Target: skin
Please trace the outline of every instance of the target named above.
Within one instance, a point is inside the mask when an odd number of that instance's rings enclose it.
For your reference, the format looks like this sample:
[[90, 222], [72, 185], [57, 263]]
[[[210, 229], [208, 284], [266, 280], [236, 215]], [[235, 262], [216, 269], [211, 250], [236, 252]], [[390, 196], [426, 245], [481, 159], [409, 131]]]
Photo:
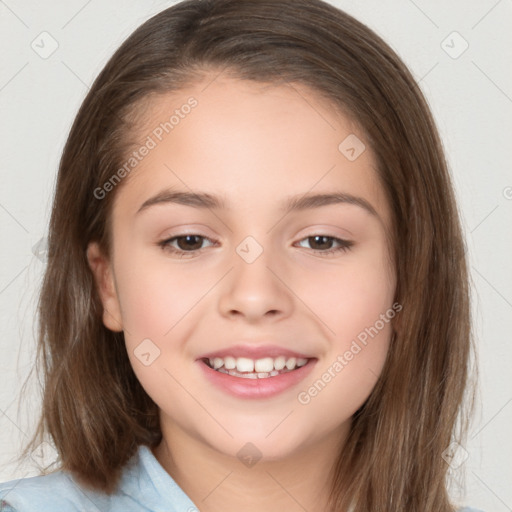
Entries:
[[[337, 148], [350, 133], [364, 139], [351, 122], [305, 86], [272, 86], [225, 77], [209, 77], [182, 91], [154, 98], [148, 106], [140, 141], [192, 95], [199, 104], [145, 157], [118, 188], [112, 213], [113, 249], [109, 259], [91, 242], [87, 255], [104, 305], [103, 324], [112, 331], [124, 330], [128, 355], [140, 383], [159, 407], [163, 439], [154, 456], [202, 511], [314, 511], [325, 506], [331, 469], [348, 435], [352, 415], [368, 398], [384, 365], [392, 332], [390, 322], [307, 404], [299, 403], [297, 396], [322, 376], [349, 348], [354, 339], [392, 306], [396, 283], [386, 232], [390, 225], [390, 210], [375, 170], [375, 161], [369, 147], [354, 161], [349, 161]], [[202, 354], [234, 345], [242, 339], [263, 345], [266, 340], [319, 358], [312, 372], [303, 382], [273, 398], [243, 399], [231, 396], [207, 383], [196, 361]], [[376, 209], [376, 216], [353, 204], [334, 204], [283, 215], [278, 206], [287, 196], [338, 190], [364, 198]], [[206, 192], [225, 197], [231, 209], [211, 210], [176, 204], [158, 204], [136, 213], [145, 200], [167, 187], [177, 190]], [[194, 244], [201, 249], [182, 257], [160, 248], [158, 242], [186, 233], [202, 235], [198, 242], [172, 241], [172, 247], [184, 249]], [[251, 264], [243, 260], [235, 249], [250, 234], [264, 252]], [[148, 337], [161, 353], [149, 366], [143, 365], [133, 351]], [[353, 241], [352, 248], [325, 256], [320, 252], [340, 246], [334, 241], [322, 245], [308, 238], [318, 234]], [[263, 456], [253, 467], [246, 467], [236, 454], [248, 441], [254, 444]]]

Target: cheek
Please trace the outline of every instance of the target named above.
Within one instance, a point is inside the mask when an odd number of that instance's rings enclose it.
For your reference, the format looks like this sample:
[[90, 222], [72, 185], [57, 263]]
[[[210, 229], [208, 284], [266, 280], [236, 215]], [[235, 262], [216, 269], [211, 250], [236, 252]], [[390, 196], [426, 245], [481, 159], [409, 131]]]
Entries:
[[313, 285], [304, 283], [302, 292], [315, 299], [309, 304], [322, 321], [326, 334], [331, 343], [322, 358], [318, 361], [314, 376], [304, 384], [297, 397], [299, 403], [307, 409], [330, 411], [323, 420], [334, 426], [350, 416], [361, 406], [371, 393], [381, 372], [387, 356], [392, 332], [392, 320], [396, 314], [393, 302], [395, 287], [394, 273], [381, 252], [377, 251], [366, 257], [347, 259], [347, 265], [342, 268], [337, 268], [330, 273], [318, 276]]
[[149, 263], [133, 254], [133, 258], [119, 266], [119, 287], [118, 292], [125, 331], [125, 340], [127, 352], [133, 369], [139, 382], [160, 409], [169, 408], [169, 400], [171, 396], [174, 409], [194, 407], [181, 385], [190, 378], [189, 370], [184, 363], [187, 359], [187, 337], [191, 328], [190, 321], [200, 300], [212, 285], [207, 275], [198, 280], [197, 274], [186, 270], [184, 264], [181, 271], [172, 270], [164, 261], [157, 264], [153, 261]]
[[324, 431], [328, 431], [337, 427], [348, 420], [365, 402], [373, 390], [384, 365], [389, 345], [390, 331], [388, 326], [364, 344], [356, 340], [350, 343], [323, 360], [315, 375], [297, 394], [297, 400], [303, 416], [313, 415], [316, 419], [316, 424]]
[[119, 284], [118, 293], [122, 317], [128, 333], [135, 338], [147, 338], [163, 339], [198, 303], [215, 281], [215, 276], [210, 276], [202, 272], [199, 277], [197, 271], [193, 272], [184, 265], [179, 268], [168, 266], [163, 258], [161, 262], [145, 262], [143, 257], [137, 258], [135, 254], [134, 257], [119, 265]]
[[347, 342], [358, 336], [366, 328], [373, 326], [392, 305], [396, 286], [393, 269], [379, 246], [373, 251], [362, 252], [348, 256], [342, 265], [326, 267], [320, 272], [308, 272], [302, 273], [302, 277], [298, 276], [297, 287], [294, 291], [305, 300], [320, 320], [325, 330], [326, 337], [332, 341], [332, 345], [338, 349], [343, 349]]
[[[204, 297], [218, 280], [218, 270], [198, 272], [197, 267], [182, 265], [178, 269], [176, 263], [170, 264], [163, 257], [156, 261], [145, 253], [135, 251], [117, 264], [118, 294], [124, 327], [126, 348], [133, 369], [139, 381], [146, 391], [161, 408], [170, 395], [178, 403], [182, 400], [187, 401], [180, 383], [190, 379], [190, 371], [186, 364], [190, 362], [191, 354], [187, 342], [198, 320], [197, 314], [204, 306]], [[190, 387], [196, 392], [193, 382]]]

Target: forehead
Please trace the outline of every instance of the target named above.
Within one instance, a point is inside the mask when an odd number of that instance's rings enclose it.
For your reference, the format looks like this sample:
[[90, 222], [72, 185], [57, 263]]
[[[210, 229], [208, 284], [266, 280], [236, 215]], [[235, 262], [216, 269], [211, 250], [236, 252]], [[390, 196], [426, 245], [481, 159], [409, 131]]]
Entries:
[[134, 208], [165, 185], [186, 190], [199, 189], [227, 199], [234, 208], [250, 207], [253, 201], [277, 202], [284, 196], [341, 189], [349, 193], [365, 196], [375, 207], [382, 219], [388, 220], [389, 212], [377, 174], [375, 160], [362, 132], [352, 120], [320, 95], [302, 84], [275, 85], [213, 75], [180, 90], [152, 97], [143, 106], [136, 137], [138, 145], [151, 140], [151, 148], [125, 180], [116, 202]]

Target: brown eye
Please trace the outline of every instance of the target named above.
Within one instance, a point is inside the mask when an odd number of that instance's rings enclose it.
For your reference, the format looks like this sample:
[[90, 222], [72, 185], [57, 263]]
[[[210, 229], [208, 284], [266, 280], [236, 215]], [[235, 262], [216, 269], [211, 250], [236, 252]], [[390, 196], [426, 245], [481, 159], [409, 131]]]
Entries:
[[313, 249], [319, 250], [323, 250], [332, 248], [333, 241], [335, 240], [331, 237], [320, 235], [309, 237], [308, 236], [308, 240]]
[[178, 248], [181, 250], [196, 250], [200, 249], [202, 245], [202, 241], [203, 237], [196, 235], [186, 235], [180, 236], [175, 238], [177, 242]]
[[[353, 244], [353, 242], [326, 235], [315, 235], [304, 238], [301, 242], [305, 241], [307, 240], [311, 247], [313, 251], [317, 252], [322, 255], [335, 253], [341, 251], [348, 251]], [[340, 245], [337, 247], [332, 247], [333, 243], [337, 243]]]
[[176, 236], [159, 242], [158, 245], [164, 250], [174, 253], [180, 254], [184, 257], [186, 253], [195, 253], [201, 250], [205, 240], [212, 241], [205, 237], [197, 234], [186, 234], [184, 235]]

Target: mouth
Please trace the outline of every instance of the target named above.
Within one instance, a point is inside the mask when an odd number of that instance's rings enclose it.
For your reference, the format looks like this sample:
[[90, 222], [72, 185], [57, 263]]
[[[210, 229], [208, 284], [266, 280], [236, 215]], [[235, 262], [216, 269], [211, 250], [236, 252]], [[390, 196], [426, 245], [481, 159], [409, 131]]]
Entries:
[[310, 374], [318, 360], [316, 357], [300, 357], [304, 355], [289, 352], [278, 355], [276, 350], [272, 355], [261, 357], [261, 350], [256, 358], [248, 357], [245, 350], [244, 356], [236, 357], [225, 352], [199, 358], [196, 362], [198, 363], [202, 374], [210, 385], [224, 393], [236, 398], [249, 399], [266, 399], [271, 398], [297, 386]]
[[202, 358], [201, 361], [210, 368], [215, 371], [235, 377], [246, 379], [265, 379], [275, 377], [287, 373], [292, 372], [308, 364], [309, 361], [315, 358], [305, 358], [289, 357], [281, 355], [277, 357], [267, 357], [256, 359], [241, 357], [235, 358], [234, 356]]

